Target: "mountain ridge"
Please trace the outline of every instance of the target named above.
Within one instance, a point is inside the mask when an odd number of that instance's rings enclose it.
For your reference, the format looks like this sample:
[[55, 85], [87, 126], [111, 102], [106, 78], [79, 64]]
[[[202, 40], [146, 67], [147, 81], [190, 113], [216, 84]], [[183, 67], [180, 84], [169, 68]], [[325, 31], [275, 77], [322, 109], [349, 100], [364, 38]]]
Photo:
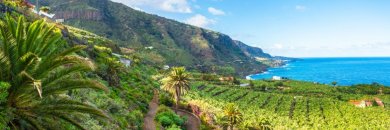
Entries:
[[148, 47], [152, 47], [156, 49], [152, 51], [153, 55], [163, 61], [158, 64], [166, 64], [174, 66], [186, 66], [187, 68], [200, 70], [205, 72], [214, 70], [215, 66], [221, 66], [220, 71], [227, 67], [234, 68], [238, 75], [242, 76], [261, 72], [265, 70], [267, 66], [255, 60], [254, 57], [260, 57], [269, 58], [272, 56], [266, 53], [259, 48], [252, 47], [233, 39], [227, 35], [206, 29], [193, 26], [170, 19], [136, 10], [123, 4], [105, 0], [75, 0], [68, 2], [64, 0], [53, 1], [43, 0], [42, 3], [52, 7], [53, 13], [58, 14], [55, 18], [64, 18], [66, 24], [84, 29], [106, 37], [118, 43], [123, 47], [141, 49]]

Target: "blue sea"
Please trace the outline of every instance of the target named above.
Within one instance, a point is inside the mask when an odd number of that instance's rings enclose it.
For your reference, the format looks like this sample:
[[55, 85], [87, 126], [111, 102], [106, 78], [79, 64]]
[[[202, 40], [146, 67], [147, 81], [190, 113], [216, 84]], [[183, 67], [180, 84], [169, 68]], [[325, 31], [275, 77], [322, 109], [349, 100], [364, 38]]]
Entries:
[[261, 74], [251, 75], [250, 77], [253, 79], [269, 79], [273, 76], [277, 76], [286, 77], [290, 79], [322, 83], [329, 84], [334, 81], [338, 82], [339, 85], [344, 85], [363, 84], [361, 83], [370, 84], [376, 82], [390, 87], [390, 57], [388, 58], [304, 58], [300, 60], [286, 64], [285, 66], [274, 68], [270, 68], [265, 72]]

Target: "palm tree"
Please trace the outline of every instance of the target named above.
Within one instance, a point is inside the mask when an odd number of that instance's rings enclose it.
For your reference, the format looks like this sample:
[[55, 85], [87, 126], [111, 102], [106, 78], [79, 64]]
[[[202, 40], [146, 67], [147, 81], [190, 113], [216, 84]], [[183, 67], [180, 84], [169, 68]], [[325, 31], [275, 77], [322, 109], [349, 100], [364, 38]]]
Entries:
[[91, 61], [73, 54], [85, 48], [85, 46], [75, 46], [70, 48], [66, 48], [65, 43], [59, 30], [54, 27], [47, 24], [42, 20], [31, 23], [27, 23], [23, 17], [19, 17], [17, 21], [8, 14], [4, 20], [0, 20], [0, 81], [8, 82], [11, 86], [7, 89], [8, 95], [5, 102], [0, 104], [0, 108], [5, 108], [10, 111], [7, 116], [12, 118], [6, 124], [12, 129], [60, 129], [58, 125], [64, 123], [70, 124], [80, 129], [84, 129], [79, 120], [82, 115], [89, 114], [100, 119], [109, 118], [106, 114], [97, 108], [82, 102], [71, 99], [66, 93], [72, 90], [86, 88], [102, 90], [108, 91], [106, 87], [99, 82], [88, 79], [82, 78], [83, 72], [90, 71], [94, 68]]
[[105, 62], [104, 62], [107, 66], [106, 72], [107, 80], [110, 86], [120, 87], [120, 78], [119, 76], [120, 72], [124, 72], [125, 70], [125, 69], [122, 63], [121, 63], [117, 60], [114, 58], [105, 58]]
[[163, 85], [160, 88], [170, 93], [174, 96], [176, 107], [176, 111], [178, 108], [181, 96], [185, 94], [189, 90], [189, 86], [190, 74], [186, 72], [185, 68], [183, 67], [173, 67], [171, 72], [169, 73], [167, 77], [162, 79], [161, 81]]
[[233, 130], [234, 126], [240, 122], [241, 120], [242, 122], [242, 115], [238, 108], [232, 103], [227, 104], [224, 108], [224, 117], [223, 117], [227, 122], [230, 128], [230, 130]]
[[335, 82], [334, 80], [331, 84], [334, 86], [338, 85], [337, 84], [336, 80]]

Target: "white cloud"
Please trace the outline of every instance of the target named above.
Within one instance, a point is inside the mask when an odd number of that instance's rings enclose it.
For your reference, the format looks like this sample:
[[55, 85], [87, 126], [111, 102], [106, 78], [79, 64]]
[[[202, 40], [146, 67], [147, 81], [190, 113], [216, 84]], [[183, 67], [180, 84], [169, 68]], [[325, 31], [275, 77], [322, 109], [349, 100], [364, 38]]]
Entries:
[[308, 8], [306, 6], [300, 5], [296, 5], [295, 8], [296, 10], [300, 11], [304, 11]]
[[111, 1], [122, 3], [127, 5], [131, 7], [143, 7], [154, 8], [160, 10], [169, 12], [184, 13], [192, 13], [192, 10], [189, 4], [188, 0], [113, 0]]
[[216, 21], [212, 19], [208, 19], [208, 18], [202, 15], [198, 14], [196, 14], [196, 15], [184, 21], [185, 23], [196, 26], [201, 27], [206, 27], [208, 26], [216, 23]]
[[225, 15], [225, 12], [221, 10], [211, 7], [209, 7], [208, 10], [208, 12], [214, 15]]
[[273, 47], [275, 49], [283, 49], [284, 46], [281, 44], [274, 44]]
[[144, 12], [145, 11], [140, 8], [135, 6], [129, 6], [135, 10], [142, 11]]

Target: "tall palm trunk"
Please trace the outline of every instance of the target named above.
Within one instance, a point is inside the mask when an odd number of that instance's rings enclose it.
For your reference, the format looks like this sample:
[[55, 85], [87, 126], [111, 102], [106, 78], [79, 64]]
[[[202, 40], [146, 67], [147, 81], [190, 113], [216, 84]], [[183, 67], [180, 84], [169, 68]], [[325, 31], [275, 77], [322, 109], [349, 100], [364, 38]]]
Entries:
[[176, 100], [175, 105], [175, 113], [177, 113], [178, 108], [179, 110], [180, 96], [181, 96], [180, 92], [180, 88], [178, 89], [176, 89], [175, 102]]

